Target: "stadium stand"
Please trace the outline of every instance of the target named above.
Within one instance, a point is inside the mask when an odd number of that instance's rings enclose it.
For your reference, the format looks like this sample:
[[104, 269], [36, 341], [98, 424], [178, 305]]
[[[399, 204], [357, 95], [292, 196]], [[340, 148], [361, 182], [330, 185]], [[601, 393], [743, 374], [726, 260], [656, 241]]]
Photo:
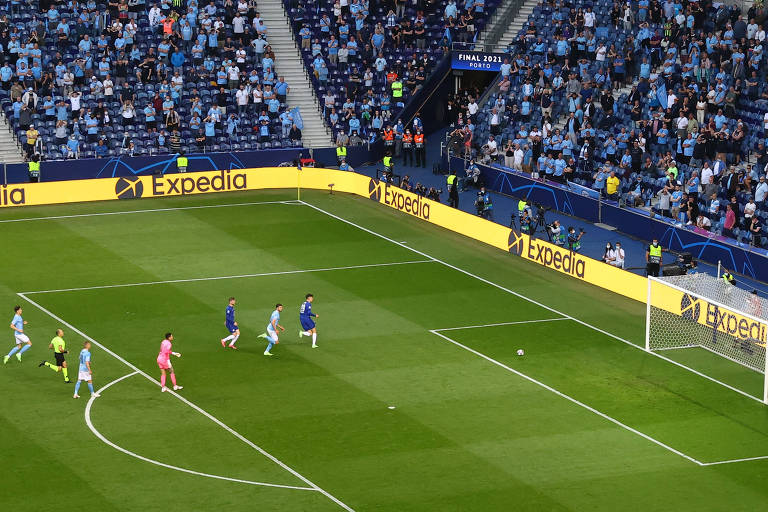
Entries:
[[765, 17], [760, 3], [743, 14], [738, 7], [702, 1], [642, 0], [630, 5], [599, 0], [592, 2], [540, 2], [508, 50], [509, 57], [481, 106], [479, 96], [465, 95], [451, 131], [456, 140], [471, 140], [471, 155], [481, 160], [535, 173], [542, 179], [573, 183], [599, 190], [607, 199], [649, 209], [682, 223], [761, 246], [768, 213], [766, 177], [768, 117], [768, 90], [765, 84]]
[[276, 63], [268, 42], [267, 28], [259, 19], [255, 0], [161, 0], [156, 3], [142, 0], [74, 1], [63, 2], [6, 0], [0, 6], [0, 41], [6, 61], [0, 67], [0, 106], [28, 155], [37, 152], [47, 159], [81, 158], [203, 151], [230, 151], [301, 146], [301, 117], [297, 108], [290, 109], [285, 101], [287, 84], [276, 73]]
[[496, 0], [466, 0], [459, 5], [455, 0], [375, 3], [370, 7], [361, 0], [321, 0], [312, 4], [284, 0], [294, 24], [294, 33], [322, 106], [324, 117], [337, 138], [345, 141], [356, 132], [358, 141], [376, 139], [388, 124], [396, 126], [393, 120], [409, 98], [415, 94], [438, 60], [447, 53], [454, 41], [470, 42], [485, 26], [489, 15], [500, 2]]

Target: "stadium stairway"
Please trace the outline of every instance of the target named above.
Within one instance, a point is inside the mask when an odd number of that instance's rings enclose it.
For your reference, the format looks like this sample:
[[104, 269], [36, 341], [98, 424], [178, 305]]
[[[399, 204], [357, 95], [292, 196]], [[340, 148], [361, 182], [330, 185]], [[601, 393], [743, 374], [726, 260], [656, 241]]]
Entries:
[[302, 141], [305, 148], [320, 148], [333, 146], [332, 138], [322, 119], [319, 103], [304, 65], [293, 35], [291, 26], [284, 9], [281, 1], [259, 3], [259, 12], [267, 27], [268, 33], [268, 40], [276, 56], [276, 74], [284, 76], [290, 88], [287, 100], [289, 108], [299, 107], [304, 126], [302, 130]]
[[0, 114], [0, 164], [24, 163], [23, 154], [18, 145], [12, 133], [4, 115]]
[[[499, 7], [496, 14], [493, 16], [493, 20], [483, 31], [477, 41], [477, 44], [481, 46], [490, 42], [489, 39], [492, 34], [496, 33], [497, 29], [502, 28], [501, 37], [494, 44], [496, 51], [504, 51], [513, 40], [517, 39], [519, 33], [528, 19], [529, 15], [533, 13], [535, 7], [539, 4], [539, 0], [525, 0], [521, 5], [516, 2], [509, 2], [505, 8]], [[518, 9], [511, 23], [506, 24], [506, 11]]]

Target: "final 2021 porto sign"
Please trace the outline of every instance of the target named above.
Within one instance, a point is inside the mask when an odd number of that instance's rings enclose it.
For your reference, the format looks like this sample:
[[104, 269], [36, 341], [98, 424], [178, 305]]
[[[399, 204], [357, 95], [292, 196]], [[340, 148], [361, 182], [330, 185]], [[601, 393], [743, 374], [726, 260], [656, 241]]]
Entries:
[[498, 72], [505, 58], [509, 58], [509, 55], [502, 53], [494, 53], [474, 51], [452, 51], [452, 69], [469, 70]]

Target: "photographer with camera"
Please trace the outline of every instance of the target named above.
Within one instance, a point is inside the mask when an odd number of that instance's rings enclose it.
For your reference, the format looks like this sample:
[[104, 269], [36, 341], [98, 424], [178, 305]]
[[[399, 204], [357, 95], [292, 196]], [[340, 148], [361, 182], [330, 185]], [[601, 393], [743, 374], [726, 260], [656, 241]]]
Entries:
[[565, 246], [565, 237], [562, 233], [562, 229], [559, 220], [555, 220], [550, 224], [547, 225], [547, 233], [551, 242], [558, 246]]
[[[533, 216], [531, 206], [529, 201], [525, 199], [519, 199], [517, 207], [517, 219], [519, 223], [521, 231], [525, 231], [529, 228], [528, 224]], [[514, 216], [513, 218], [510, 227], [514, 227]]]
[[571, 226], [568, 230], [567, 242], [569, 251], [574, 252], [578, 252], [581, 248], [581, 239], [585, 233], [585, 231], [583, 228], [579, 228], [579, 232], [577, 236], [576, 229]]
[[493, 220], [493, 203], [490, 195], [483, 186], [477, 193], [477, 197], [474, 204], [475, 204], [477, 215], [489, 220]]

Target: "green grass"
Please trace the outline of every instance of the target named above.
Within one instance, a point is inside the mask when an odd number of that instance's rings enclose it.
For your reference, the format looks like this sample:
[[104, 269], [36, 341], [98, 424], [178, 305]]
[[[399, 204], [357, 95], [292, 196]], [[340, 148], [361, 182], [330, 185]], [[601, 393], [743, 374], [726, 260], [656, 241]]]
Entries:
[[[33, 345], [21, 364], [13, 360], [0, 370], [5, 399], [0, 413], [2, 485], [0, 500], [4, 509], [38, 511], [79, 503], [95, 510], [292, 510], [343, 510], [321, 492], [251, 485], [176, 471], [134, 458], [99, 440], [85, 424], [86, 397], [76, 402], [58, 374], [37, 367], [59, 322], [16, 293], [160, 281], [152, 285], [31, 293], [26, 296], [154, 378], [159, 377], [155, 359], [162, 334], [171, 329], [183, 358], [174, 361], [185, 398], [357, 511], [510, 510], [762, 510], [768, 494], [761, 482], [768, 474], [768, 459], [702, 467], [670, 450], [677, 450], [703, 463], [768, 454], [768, 410], [757, 402], [571, 319], [440, 331], [461, 347], [431, 331], [436, 329], [556, 318], [560, 315], [461, 272], [308, 207], [296, 204], [259, 204], [209, 208], [192, 207], [294, 199], [292, 192], [262, 192], [2, 210], [0, 220], [4, 251], [0, 297], [9, 321], [14, 303], [22, 303]], [[309, 191], [304, 198], [310, 203], [638, 345], [644, 336], [644, 306], [361, 199]], [[112, 443], [144, 457], [192, 471], [237, 479], [300, 487], [308, 485], [199, 412], [138, 373], [109, 387], [89, 412], [94, 427]], [[760, 393], [763, 377], [706, 353], [676, 351], [680, 361], [755, 395]], [[298, 338], [297, 309], [307, 291], [316, 295], [320, 349]], [[134, 371], [99, 347], [93, 347], [94, 381], [99, 388]], [[282, 322], [287, 329], [272, 358], [261, 356], [265, 343], [259, 337], [276, 302], [286, 304]], [[227, 296], [238, 298], [237, 316], [243, 331], [237, 352], [220, 348]], [[66, 325], [71, 375], [82, 338]], [[120, 215], [70, 216], [141, 209], [158, 211]], [[64, 215], [71, 217], [11, 222], [7, 220]], [[629, 430], [634, 429], [670, 447], [666, 448]]]

